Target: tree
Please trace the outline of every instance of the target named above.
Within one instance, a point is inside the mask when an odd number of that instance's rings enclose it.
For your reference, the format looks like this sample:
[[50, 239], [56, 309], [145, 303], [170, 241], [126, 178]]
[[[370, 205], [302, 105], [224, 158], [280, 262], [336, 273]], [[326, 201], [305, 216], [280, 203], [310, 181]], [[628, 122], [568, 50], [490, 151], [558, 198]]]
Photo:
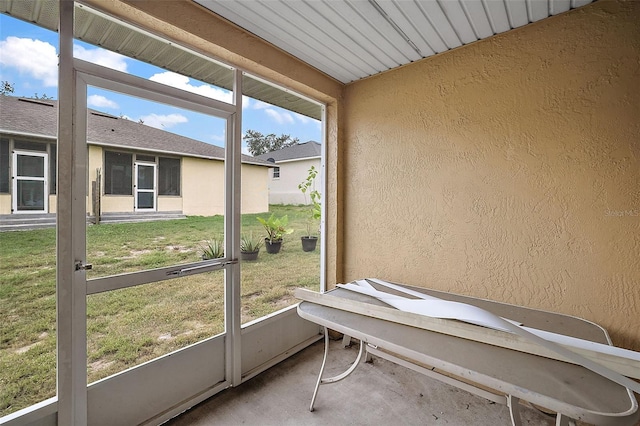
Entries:
[[47, 95], [46, 94], [46, 93], [40, 96], [39, 96], [37, 92], [36, 92], [33, 97], [34, 99], [43, 100], [52, 100], [53, 98]]
[[243, 139], [247, 144], [248, 149], [251, 154], [255, 156], [281, 149], [282, 148], [298, 144], [300, 140], [297, 138], [291, 138], [290, 135], [284, 134], [277, 136], [274, 134], [263, 135], [262, 133], [252, 130], [248, 130], [243, 138]]
[[14, 93], [14, 85], [7, 81], [1, 81], [0, 84], [0, 95], [8, 96], [13, 93]]

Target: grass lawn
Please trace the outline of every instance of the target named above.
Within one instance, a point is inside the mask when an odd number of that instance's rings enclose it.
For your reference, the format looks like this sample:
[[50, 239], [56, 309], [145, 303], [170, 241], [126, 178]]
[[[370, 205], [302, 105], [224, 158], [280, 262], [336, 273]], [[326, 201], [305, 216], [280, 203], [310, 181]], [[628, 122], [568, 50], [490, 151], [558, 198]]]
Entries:
[[[224, 331], [223, 271], [216, 271], [88, 296], [87, 301], [88, 356], [87, 374], [89, 383]], [[55, 395], [56, 322], [55, 301], [55, 229], [0, 233], [0, 417]], [[93, 265], [89, 278], [143, 270], [200, 260], [203, 243], [212, 238], [221, 238], [223, 231], [223, 217], [189, 217], [183, 220], [89, 226], [87, 230], [87, 261]], [[297, 206], [271, 206], [270, 211], [278, 215], [287, 214], [294, 233], [286, 236], [282, 251], [276, 255], [267, 254], [263, 246], [256, 262], [241, 262], [242, 319], [244, 323], [295, 303], [292, 291], [299, 286], [319, 290], [320, 252], [302, 252], [300, 237], [306, 233], [305, 209]], [[256, 217], [261, 215], [242, 216], [242, 232], [257, 237], [265, 234]]]

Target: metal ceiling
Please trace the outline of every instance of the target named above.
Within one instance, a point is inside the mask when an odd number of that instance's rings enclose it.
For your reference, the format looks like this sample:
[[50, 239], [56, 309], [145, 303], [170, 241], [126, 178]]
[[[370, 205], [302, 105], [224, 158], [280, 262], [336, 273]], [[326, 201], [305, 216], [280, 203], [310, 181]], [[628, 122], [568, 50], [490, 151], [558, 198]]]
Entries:
[[[588, 4], [594, 0], [235, 0], [192, 0], [235, 24], [260, 37], [343, 83], [348, 83], [500, 33]], [[76, 37], [81, 40], [231, 91], [233, 79], [231, 67], [150, 34], [80, 4], [76, 11]], [[247, 76], [244, 80], [244, 95], [321, 120], [321, 106], [286, 90]], [[57, 0], [0, 0], [0, 12], [56, 31], [58, 19]]]
[[[233, 88], [233, 73], [231, 67], [156, 36], [141, 31], [133, 26], [79, 4], [76, 8], [75, 17], [75, 37], [80, 40], [171, 71], [229, 90]], [[264, 81], [245, 75], [243, 89], [244, 95], [290, 110], [321, 121], [321, 105], [295, 95], [291, 91], [271, 85]], [[0, 12], [54, 31], [58, 29], [58, 0], [0, 0]]]
[[277, 0], [247, 0], [235, 1], [213, 0], [193, 0], [208, 9], [342, 82], [347, 83], [372, 75], [537, 21], [591, 3], [593, 0]]

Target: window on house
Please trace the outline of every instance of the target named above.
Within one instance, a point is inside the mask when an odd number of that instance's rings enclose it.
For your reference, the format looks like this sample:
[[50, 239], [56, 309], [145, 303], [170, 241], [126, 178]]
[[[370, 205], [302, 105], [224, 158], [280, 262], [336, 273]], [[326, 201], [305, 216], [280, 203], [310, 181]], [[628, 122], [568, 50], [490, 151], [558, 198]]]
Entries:
[[132, 154], [116, 152], [106, 151], [105, 156], [104, 190], [105, 194], [120, 195], [132, 195]]
[[0, 139], [0, 193], [9, 193], [9, 181], [10, 183], [9, 168], [10, 159], [9, 152], [9, 139]]
[[180, 195], [180, 159], [174, 158], [169, 158], [159, 157], [158, 178], [158, 195]]
[[279, 179], [280, 177], [280, 169], [279, 167], [275, 167], [274, 169], [273, 167], [273, 179]]

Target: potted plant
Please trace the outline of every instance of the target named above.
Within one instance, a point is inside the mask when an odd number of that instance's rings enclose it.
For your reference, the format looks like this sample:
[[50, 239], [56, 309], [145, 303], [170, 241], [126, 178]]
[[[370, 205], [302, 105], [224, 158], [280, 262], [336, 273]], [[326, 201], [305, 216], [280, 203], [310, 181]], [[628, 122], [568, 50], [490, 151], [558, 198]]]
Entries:
[[288, 222], [288, 216], [286, 215], [279, 218], [272, 213], [269, 218], [265, 219], [261, 217], [257, 217], [258, 221], [263, 225], [267, 233], [267, 237], [265, 239], [265, 245], [267, 253], [274, 254], [279, 252], [281, 247], [283, 235], [292, 233], [294, 229], [287, 228]]
[[213, 239], [205, 241], [204, 245], [200, 247], [202, 260], [208, 260], [213, 259], [220, 258], [224, 257], [224, 246], [223, 241], [218, 240], [217, 238], [213, 238]]
[[[298, 185], [299, 190], [303, 193], [305, 203], [308, 207], [307, 224], [307, 235], [301, 237], [303, 251], [307, 252], [314, 251], [319, 237], [311, 235], [311, 229], [313, 225], [321, 216], [320, 199], [321, 195], [316, 189], [312, 189], [317, 173], [317, 169], [312, 165], [305, 180]], [[308, 195], [310, 203], [306, 202], [308, 201], [307, 197]]]
[[262, 241], [259, 239], [253, 239], [253, 235], [251, 233], [250, 236], [243, 235], [240, 242], [241, 260], [246, 261], [253, 261], [257, 260], [258, 254], [260, 249], [262, 245]]

